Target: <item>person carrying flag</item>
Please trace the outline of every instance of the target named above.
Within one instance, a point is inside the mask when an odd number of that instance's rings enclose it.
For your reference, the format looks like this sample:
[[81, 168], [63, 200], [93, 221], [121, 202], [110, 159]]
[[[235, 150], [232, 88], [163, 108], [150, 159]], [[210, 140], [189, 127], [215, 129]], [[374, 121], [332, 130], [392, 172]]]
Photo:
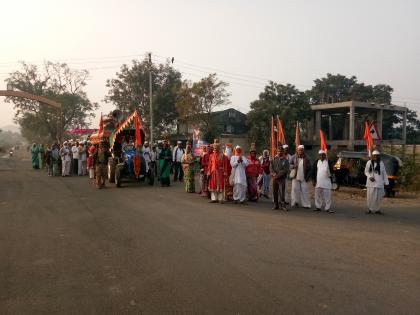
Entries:
[[375, 149], [372, 153], [371, 159], [367, 163], [365, 169], [365, 174], [367, 178], [366, 186], [367, 190], [367, 203], [368, 209], [367, 214], [375, 213], [376, 214], [383, 214], [381, 210], [380, 211], [382, 201], [385, 194], [384, 188], [389, 185], [388, 177], [386, 171], [384, 163], [380, 160], [380, 152]]

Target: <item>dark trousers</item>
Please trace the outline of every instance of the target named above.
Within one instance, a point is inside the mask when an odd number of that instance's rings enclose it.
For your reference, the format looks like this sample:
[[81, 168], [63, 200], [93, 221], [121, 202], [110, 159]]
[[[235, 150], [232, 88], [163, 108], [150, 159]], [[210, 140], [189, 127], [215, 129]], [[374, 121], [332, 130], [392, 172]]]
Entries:
[[[282, 179], [273, 179], [273, 197], [274, 205], [277, 207], [282, 206], [282, 208], [285, 204], [285, 188], [286, 178]], [[280, 200], [280, 205], [279, 203]]]
[[73, 159], [72, 162], [72, 171], [73, 175], [78, 175], [78, 159]]
[[175, 162], [174, 165], [174, 181], [178, 181], [176, 180], [182, 181], [184, 175], [182, 167], [180, 162]]

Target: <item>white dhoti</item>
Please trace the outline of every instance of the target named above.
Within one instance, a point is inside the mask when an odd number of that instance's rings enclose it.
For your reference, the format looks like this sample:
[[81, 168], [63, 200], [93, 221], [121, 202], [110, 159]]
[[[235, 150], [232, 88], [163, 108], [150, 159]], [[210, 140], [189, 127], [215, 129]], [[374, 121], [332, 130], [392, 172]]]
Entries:
[[324, 210], [327, 211], [330, 209], [331, 205], [331, 189], [319, 188], [315, 188], [315, 207], [318, 209], [322, 209], [324, 204], [325, 206]]
[[220, 192], [216, 191], [211, 191], [211, 200], [214, 201], [219, 201], [219, 202], [224, 200], [224, 191]]
[[244, 202], [246, 198], [247, 186], [242, 184], [234, 184], [233, 191], [233, 198], [235, 201]]
[[385, 194], [385, 192], [383, 188], [369, 187], [367, 189], [367, 205], [369, 210], [375, 212], [380, 210], [381, 204]]
[[308, 182], [304, 181], [300, 181], [296, 179], [292, 180], [291, 203], [293, 207], [296, 203], [305, 208], [310, 208], [311, 206], [309, 189], [308, 184]]
[[62, 160], [62, 176], [69, 176], [70, 174], [71, 161], [69, 160]]

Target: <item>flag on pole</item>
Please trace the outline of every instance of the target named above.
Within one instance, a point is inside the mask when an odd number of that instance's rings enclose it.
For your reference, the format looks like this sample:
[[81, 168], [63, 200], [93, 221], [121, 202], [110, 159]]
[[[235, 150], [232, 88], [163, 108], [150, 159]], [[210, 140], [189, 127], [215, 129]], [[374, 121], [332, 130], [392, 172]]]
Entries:
[[142, 144], [142, 141], [140, 131], [140, 120], [137, 114], [137, 112], [134, 117], [135, 136], [135, 146], [137, 150]]
[[282, 145], [286, 144], [285, 136], [284, 133], [281, 121], [278, 115], [277, 118], [277, 133], [278, 143], [280, 143]]
[[371, 156], [371, 152], [373, 148], [374, 144], [374, 142], [372, 138], [372, 136], [370, 132], [370, 127], [368, 122], [366, 120], [365, 123], [365, 128], [364, 135], [364, 139], [366, 143], [367, 150], [369, 154], [369, 156]]
[[297, 148], [300, 144], [300, 134], [299, 127], [299, 123], [297, 120], [296, 125], [295, 138], [295, 142], [296, 150]]
[[324, 134], [322, 130], [320, 128], [320, 149], [324, 151], [325, 151], [326, 154], [327, 152], [327, 147]]
[[99, 129], [98, 134], [100, 136], [102, 136], [104, 130], [104, 126], [102, 114], [101, 112], [100, 117]]
[[270, 156], [273, 158], [276, 154], [277, 144], [276, 146], [277, 141], [275, 133], [275, 129], [274, 118], [272, 115], [271, 124], [270, 142]]

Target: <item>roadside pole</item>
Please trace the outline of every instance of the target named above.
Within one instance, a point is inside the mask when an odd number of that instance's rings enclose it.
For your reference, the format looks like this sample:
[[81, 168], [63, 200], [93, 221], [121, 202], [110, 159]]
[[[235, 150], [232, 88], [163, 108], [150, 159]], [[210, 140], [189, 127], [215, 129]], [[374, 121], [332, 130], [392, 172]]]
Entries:
[[152, 68], [152, 64], [151, 53], [149, 53], [149, 90], [150, 96], [149, 94], [150, 104], [150, 142], [152, 146], [153, 144], [153, 114], [152, 87], [152, 72], [151, 74]]

